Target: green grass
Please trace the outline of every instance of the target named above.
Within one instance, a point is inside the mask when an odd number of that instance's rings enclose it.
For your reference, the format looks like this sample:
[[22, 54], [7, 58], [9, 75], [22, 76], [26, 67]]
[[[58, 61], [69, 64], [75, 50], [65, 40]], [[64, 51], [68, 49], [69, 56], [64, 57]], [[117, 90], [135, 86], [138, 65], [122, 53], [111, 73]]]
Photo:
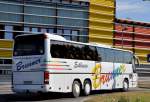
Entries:
[[138, 91], [140, 92], [124, 92], [122, 93], [120, 92], [108, 94], [102, 94], [91, 97], [89, 100], [83, 101], [86, 102], [150, 102], [150, 92], [144, 92]]

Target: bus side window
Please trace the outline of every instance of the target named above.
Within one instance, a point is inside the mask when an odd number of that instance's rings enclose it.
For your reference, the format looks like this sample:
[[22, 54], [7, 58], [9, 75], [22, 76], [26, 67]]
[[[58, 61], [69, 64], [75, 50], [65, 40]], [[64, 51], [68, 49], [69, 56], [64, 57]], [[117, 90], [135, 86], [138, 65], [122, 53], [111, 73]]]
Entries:
[[128, 64], [132, 64], [133, 56], [130, 52], [126, 52], [126, 54], [125, 54], [127, 58], [126, 63]]
[[106, 62], [106, 61], [105, 48], [98, 47], [97, 49], [98, 53], [98, 57], [100, 58], [100, 61]]
[[83, 55], [81, 49], [81, 45], [75, 44], [74, 43], [74, 48], [73, 52], [74, 52], [75, 59], [84, 60], [83, 57]]
[[68, 50], [69, 58], [67, 59], [77, 59], [76, 54], [77, 56], [76, 50], [74, 49], [76, 49], [74, 44], [67, 45], [69, 46], [69, 49], [66, 50]]
[[89, 46], [90, 53], [89, 53], [92, 61], [97, 61], [97, 55], [96, 48], [93, 46]]
[[63, 58], [65, 57], [64, 53], [65, 55], [64, 51], [65, 53], [64, 44], [63, 42], [55, 41], [51, 41], [51, 47], [50, 52], [52, 57], [55, 58]]
[[64, 56], [60, 58], [70, 59], [71, 57], [70, 45], [68, 43], [64, 42], [63, 41], [63, 45], [61, 49], [60, 48], [61, 55]]
[[96, 47], [88, 45], [77, 44], [75, 43], [71, 43], [59, 41], [53, 41], [52, 39], [51, 44], [51, 50], [50, 48], [51, 55], [52, 57], [57, 58], [73, 59], [82, 60], [88, 60], [97, 61], [101, 60], [101, 56], [98, 56], [97, 49], [96, 51]]
[[112, 49], [108, 49], [106, 48], [105, 50], [106, 62], [114, 62], [114, 51]]
[[102, 54], [98, 52], [98, 47], [95, 47], [95, 55], [96, 53], [95, 58], [96, 58], [95, 61], [101, 61], [102, 60], [101, 55]]
[[124, 63], [124, 52], [120, 51], [116, 50], [118, 51], [115, 51], [114, 56], [115, 54], [115, 62], [120, 63]]
[[120, 63], [120, 55], [119, 51], [115, 50], [114, 55], [115, 55], [115, 59], [114, 62], [116, 63]]
[[90, 52], [91, 54], [91, 52], [88, 45], [85, 45], [84, 47], [84, 51], [85, 59], [87, 60], [91, 60]]
[[51, 55], [52, 57], [57, 58], [59, 57], [59, 53], [57, 49], [58, 46], [59, 45], [54, 42], [56, 41], [51, 41], [51, 51], [50, 49]]

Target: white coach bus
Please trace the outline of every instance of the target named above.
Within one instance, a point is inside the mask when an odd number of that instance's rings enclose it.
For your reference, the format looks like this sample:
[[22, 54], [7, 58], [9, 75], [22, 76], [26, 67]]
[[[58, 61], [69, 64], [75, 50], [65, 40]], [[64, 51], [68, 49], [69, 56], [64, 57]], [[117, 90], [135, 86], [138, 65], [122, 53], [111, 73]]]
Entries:
[[60, 92], [65, 93], [72, 92], [74, 97], [78, 97], [82, 92], [86, 95], [89, 95], [92, 90], [104, 90], [121, 89], [126, 91], [130, 88], [137, 86], [137, 75], [135, 65], [137, 61], [136, 57], [134, 56], [132, 52], [114, 48], [109, 47], [104, 45], [92, 44], [69, 41], [64, 38], [60, 36], [44, 33], [46, 34], [26, 35], [21, 35], [16, 37], [14, 47], [13, 60], [14, 64], [12, 69], [13, 73], [12, 78], [12, 90], [17, 93], [25, 93], [32, 92], [30, 93], [47, 92]]

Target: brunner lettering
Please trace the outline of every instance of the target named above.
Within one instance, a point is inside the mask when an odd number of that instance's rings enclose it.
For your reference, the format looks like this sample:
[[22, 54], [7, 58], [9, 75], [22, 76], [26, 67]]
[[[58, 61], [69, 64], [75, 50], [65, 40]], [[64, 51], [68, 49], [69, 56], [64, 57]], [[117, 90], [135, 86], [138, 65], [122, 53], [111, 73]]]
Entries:
[[18, 71], [22, 70], [20, 69], [25, 69], [32, 66], [40, 63], [41, 61], [42, 60], [38, 59], [34, 61], [29, 63], [24, 64], [22, 63], [24, 62], [20, 61], [16, 64], [17, 70]]

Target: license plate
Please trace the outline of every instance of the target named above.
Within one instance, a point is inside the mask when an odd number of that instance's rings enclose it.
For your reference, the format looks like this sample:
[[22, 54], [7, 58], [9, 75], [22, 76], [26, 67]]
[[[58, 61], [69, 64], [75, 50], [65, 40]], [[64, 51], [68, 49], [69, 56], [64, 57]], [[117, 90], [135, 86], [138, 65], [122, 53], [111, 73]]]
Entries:
[[32, 84], [32, 81], [24, 81], [24, 84]]

